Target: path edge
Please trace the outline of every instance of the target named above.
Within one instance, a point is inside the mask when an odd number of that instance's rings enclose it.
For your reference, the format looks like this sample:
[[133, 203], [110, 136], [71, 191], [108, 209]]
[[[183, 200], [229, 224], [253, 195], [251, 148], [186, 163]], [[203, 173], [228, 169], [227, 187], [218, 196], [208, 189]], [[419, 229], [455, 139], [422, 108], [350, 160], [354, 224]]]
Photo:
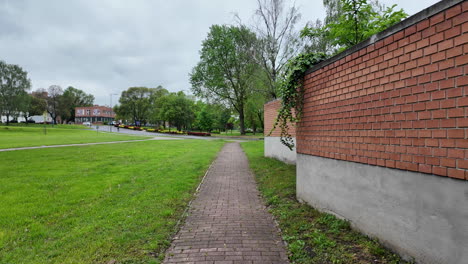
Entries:
[[278, 221], [275, 215], [272, 213], [270, 211], [271, 206], [267, 205], [265, 198], [265, 197], [262, 192], [259, 188], [259, 185], [256, 174], [250, 166], [250, 161], [247, 154], [242, 146], [243, 145], [239, 143], [239, 144], [247, 159], [249, 165], [249, 169], [254, 178], [254, 179], [256, 183], [256, 187], [260, 195], [261, 200], [265, 208], [272, 217], [274, 223], [278, 232], [278, 234], [282, 242], [284, 247], [287, 254], [287, 259], [289, 263], [290, 261], [289, 257], [291, 256], [291, 253], [289, 249], [288, 244], [283, 238], [283, 230], [282, 230]]
[[211, 163], [210, 164], [193, 194], [192, 198], [188, 203], [181, 216], [174, 227], [172, 234], [171, 232], [171, 237], [170, 246], [157, 254], [156, 257], [162, 255], [160, 254], [164, 254], [164, 259], [162, 263], [165, 263], [167, 259], [168, 255], [167, 254], [168, 252], [171, 248], [173, 243], [172, 243], [175, 239], [175, 237], [179, 232], [183, 223], [184, 223], [187, 218], [189, 210], [192, 208], [192, 204], [194, 200], [198, 197], [200, 189], [203, 183], [204, 183], [209, 171], [210, 171], [218, 157], [220, 153], [226, 144], [226, 141], [224, 144], [218, 152]]

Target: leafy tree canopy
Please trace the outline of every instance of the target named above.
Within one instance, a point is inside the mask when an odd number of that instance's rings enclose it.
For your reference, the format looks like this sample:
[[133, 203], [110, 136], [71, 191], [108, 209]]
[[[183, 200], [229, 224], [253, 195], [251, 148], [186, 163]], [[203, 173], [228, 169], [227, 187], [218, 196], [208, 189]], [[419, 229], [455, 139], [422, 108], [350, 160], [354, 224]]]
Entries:
[[75, 108], [82, 106], [92, 106], [94, 102], [94, 96], [91, 94], [87, 94], [83, 91], [79, 89], [70, 86], [66, 89], [65, 89], [61, 98], [61, 103], [63, 107], [62, 119], [69, 121], [75, 120]]
[[253, 89], [251, 81], [258, 69], [258, 65], [254, 61], [253, 56], [257, 40], [255, 34], [247, 28], [243, 26], [239, 26], [213, 25], [210, 29], [207, 38], [203, 41], [200, 53], [200, 62], [194, 67], [190, 76], [190, 81], [192, 85], [192, 90], [197, 97], [208, 98], [227, 103], [239, 114], [241, 134], [245, 134], [244, 119], [245, 104]]
[[201, 130], [211, 132], [211, 131], [213, 128], [214, 118], [211, 112], [206, 108], [209, 108], [205, 105], [197, 114], [197, 124], [198, 126]]
[[342, 51], [357, 44], [399, 22], [408, 16], [402, 9], [395, 11], [396, 5], [386, 8], [377, 1], [359, 0], [342, 0], [338, 3], [335, 1], [326, 0], [325, 4], [332, 4], [335, 11], [330, 14], [335, 17], [330, 17], [325, 25], [320, 27], [308, 26], [303, 29], [301, 33], [301, 37], [306, 37], [317, 40], [317, 37], [329, 42], [337, 51]]
[[123, 91], [119, 100], [120, 105], [115, 107], [115, 111], [121, 118], [126, 119], [131, 119], [135, 123], [139, 122], [143, 124], [151, 119], [150, 115], [152, 110], [152, 101], [157, 93], [163, 93], [165, 89], [160, 86], [156, 88], [140, 87], [131, 87], [125, 91]]
[[47, 111], [53, 120], [53, 124], [57, 124], [57, 120], [60, 115], [64, 112], [64, 105], [61, 103], [61, 99], [63, 94], [63, 89], [58, 85], [52, 85], [48, 88], [47, 93]]
[[26, 97], [27, 91], [31, 88], [31, 83], [27, 76], [27, 72], [23, 70], [19, 65], [8, 64], [0, 59], [0, 113], [7, 116], [7, 124], [9, 124], [10, 116], [17, 116], [22, 109], [24, 109], [24, 101]]
[[30, 116], [37, 115], [43, 115], [47, 108], [47, 104], [45, 99], [36, 96], [35, 97], [33, 93], [31, 96], [31, 101], [29, 107], [28, 112]]
[[194, 102], [189, 98], [181, 91], [176, 93], [171, 93], [161, 98], [160, 103], [161, 101], [160, 110], [160, 114], [163, 120], [168, 121], [180, 131], [183, 129], [188, 129], [191, 125], [195, 118], [193, 110], [193, 106]]

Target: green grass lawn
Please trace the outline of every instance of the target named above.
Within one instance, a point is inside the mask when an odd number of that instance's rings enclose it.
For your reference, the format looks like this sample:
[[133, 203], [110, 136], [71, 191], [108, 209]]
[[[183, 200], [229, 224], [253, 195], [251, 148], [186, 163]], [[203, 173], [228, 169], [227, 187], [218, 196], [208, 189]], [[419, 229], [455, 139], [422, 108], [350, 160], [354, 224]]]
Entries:
[[383, 247], [377, 242], [351, 229], [348, 222], [341, 220], [330, 214], [322, 213], [305, 204], [299, 203], [296, 199], [296, 166], [286, 164], [277, 160], [263, 157], [263, 141], [243, 142], [241, 144], [248, 157], [251, 167], [255, 174], [261, 192], [272, 213], [278, 221], [283, 234], [283, 238], [288, 244], [288, 249], [290, 253], [290, 260], [294, 263], [345, 263], [407, 263], [398, 256]]
[[46, 134], [44, 134], [44, 128], [39, 126], [32, 126], [28, 127], [24, 126], [0, 126], [0, 148], [7, 148], [24, 147], [48, 145], [72, 144], [83, 143], [103, 142], [142, 139], [151, 138], [134, 135], [126, 135], [122, 134], [101, 132], [97, 133], [97, 131], [76, 129], [76, 127], [64, 128], [62, 127], [66, 125], [56, 127], [48, 126], [46, 130]]
[[0, 263], [115, 263], [153, 263], [158, 263], [162, 257], [161, 252], [169, 246], [171, 236], [175, 230], [175, 226], [201, 178], [224, 143], [220, 141], [177, 140], [179, 141], [152, 141], [116, 144], [14, 151], [0, 153]]
[[[48, 124], [43, 125], [45, 124], [27, 123], [29, 124], [23, 123], [10, 123], [8, 126], [11, 127], [15, 127], [44, 128], [45, 125], [48, 128], [57, 128], [76, 129], [92, 129], [92, 127], [87, 126], [83, 125], [73, 124], [54, 124], [56, 125]], [[0, 123], [0, 126], [7, 126], [6, 124], [7, 123]]]
[[246, 135], [242, 135], [241, 136], [240, 131], [236, 130], [230, 131], [230, 130], [226, 132], [216, 133], [212, 133], [212, 136], [219, 137], [234, 137], [253, 138], [264, 138], [264, 137], [263, 133], [259, 132], [255, 133], [255, 135], [252, 133], [246, 133]]

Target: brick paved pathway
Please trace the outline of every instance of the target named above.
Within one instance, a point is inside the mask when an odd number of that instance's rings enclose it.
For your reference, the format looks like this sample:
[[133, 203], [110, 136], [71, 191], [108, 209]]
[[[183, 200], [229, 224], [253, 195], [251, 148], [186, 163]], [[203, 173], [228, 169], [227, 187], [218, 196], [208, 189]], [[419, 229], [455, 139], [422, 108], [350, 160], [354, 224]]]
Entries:
[[228, 143], [224, 147], [208, 172], [201, 187], [198, 195], [193, 202], [185, 223], [179, 231], [166, 255], [165, 263], [208, 263], [212, 264], [257, 263], [288, 263], [284, 247], [271, 215], [269, 214], [259, 196], [253, 174], [250, 170], [246, 156], [238, 143]]

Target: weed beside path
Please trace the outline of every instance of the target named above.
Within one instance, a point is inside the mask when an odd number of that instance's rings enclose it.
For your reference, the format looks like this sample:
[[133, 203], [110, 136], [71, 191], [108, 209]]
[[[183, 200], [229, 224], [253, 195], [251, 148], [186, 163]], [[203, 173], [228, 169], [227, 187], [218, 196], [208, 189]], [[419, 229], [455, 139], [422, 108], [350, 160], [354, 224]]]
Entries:
[[263, 141], [245, 142], [241, 144], [248, 157], [251, 168], [254, 172], [261, 192], [271, 212], [277, 219], [282, 230], [283, 238], [288, 244], [291, 263], [329, 263], [338, 264], [357, 263], [361, 264], [368, 263], [407, 263], [398, 256], [382, 246], [377, 242], [356, 231], [352, 230], [348, 222], [341, 220], [330, 214], [320, 212], [305, 204], [299, 203], [296, 199], [296, 166], [286, 164], [277, 160], [263, 157]]
[[106, 133], [89, 130], [85, 130], [69, 128], [58, 128], [46, 127], [46, 134], [43, 127], [35, 126], [28, 127], [22, 126], [23, 127], [15, 126], [0, 126], [0, 149], [10, 148], [25, 147], [48, 145], [76, 144], [83, 143], [108, 142], [115, 141], [138, 140], [151, 138], [149, 137], [111, 133]]
[[28, 150], [0, 153], [0, 263], [159, 263], [163, 256], [159, 254], [169, 246], [172, 233], [185, 208], [201, 178], [224, 143], [219, 141], [178, 140], [180, 141], [152, 141], [106, 145]]

